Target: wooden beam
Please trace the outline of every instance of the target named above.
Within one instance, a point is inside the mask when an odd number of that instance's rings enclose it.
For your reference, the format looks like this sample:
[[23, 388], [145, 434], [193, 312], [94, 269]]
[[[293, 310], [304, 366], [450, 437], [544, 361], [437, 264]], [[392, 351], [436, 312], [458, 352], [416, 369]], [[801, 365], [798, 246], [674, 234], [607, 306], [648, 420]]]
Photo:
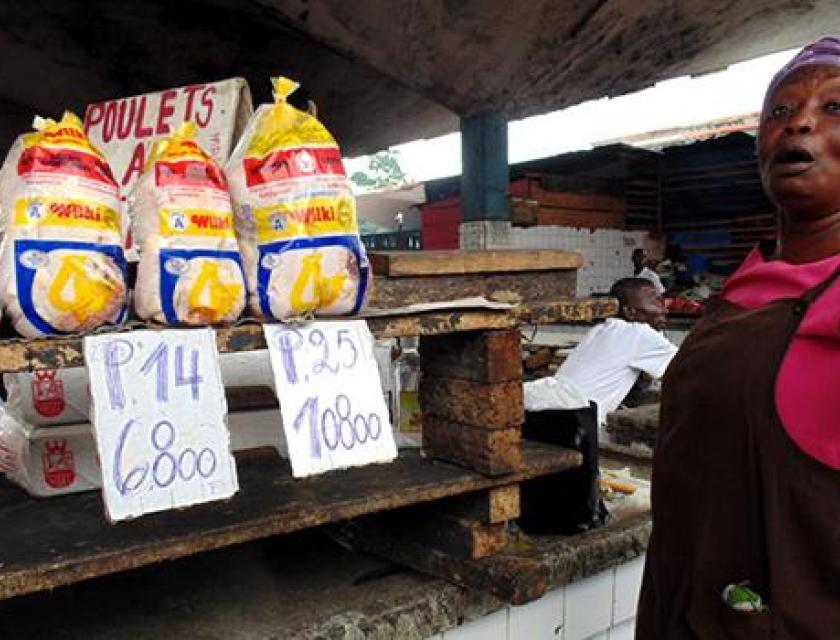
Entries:
[[447, 420], [424, 414], [423, 421], [423, 449], [430, 457], [456, 463], [490, 476], [504, 475], [515, 472], [522, 465], [522, 440], [520, 427], [490, 430]]
[[[380, 338], [421, 336], [490, 329], [510, 329], [516, 327], [518, 321], [513, 310], [466, 309], [391, 316], [378, 316], [367, 319], [368, 325], [375, 337]], [[17, 339], [0, 341], [0, 363], [3, 372], [12, 372], [84, 366], [83, 349], [83, 338], [79, 336], [33, 339]], [[217, 344], [220, 353], [259, 350], [266, 348], [262, 326], [252, 321], [229, 327], [215, 327]], [[137, 329], [165, 330], [159, 325], [133, 324], [113, 329], [115, 333]], [[318, 321], [331, 321], [328, 317]], [[348, 320], [344, 317], [331, 320]]]
[[618, 300], [611, 297], [597, 297], [595, 298], [550, 300], [542, 302], [535, 302], [518, 306], [517, 315], [522, 323], [529, 324], [578, 323], [589, 323], [599, 319], [616, 316], [618, 312]]
[[514, 303], [522, 302], [527, 303], [574, 297], [576, 290], [576, 272], [572, 269], [551, 271], [527, 271], [506, 273], [427, 276], [381, 277], [376, 279], [369, 303], [374, 308], [397, 308], [416, 303], [449, 301], [471, 297], [480, 297]]
[[455, 275], [464, 275], [482, 273], [494, 273], [498, 274], [527, 271], [544, 271], [576, 269], [582, 266], [584, 257], [579, 253], [566, 250], [478, 250], [379, 252], [370, 252], [369, 257], [375, 275], [393, 277]]
[[504, 429], [521, 425], [524, 421], [525, 412], [524, 407], [523, 386], [521, 380], [516, 380], [492, 384], [485, 384], [464, 380], [432, 377], [424, 374], [419, 385], [420, 403], [423, 414], [438, 417], [487, 429]]
[[522, 379], [521, 336], [519, 330], [507, 331], [489, 331], [421, 337], [419, 345], [421, 369], [424, 375], [460, 379], [483, 383], [494, 383]]

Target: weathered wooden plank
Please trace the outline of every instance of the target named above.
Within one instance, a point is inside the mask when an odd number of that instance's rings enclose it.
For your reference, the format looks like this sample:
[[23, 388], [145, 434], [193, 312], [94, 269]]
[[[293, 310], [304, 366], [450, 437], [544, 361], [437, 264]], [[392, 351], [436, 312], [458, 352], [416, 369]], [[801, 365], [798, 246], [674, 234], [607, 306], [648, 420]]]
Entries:
[[556, 208], [547, 208], [542, 206], [536, 214], [536, 225], [541, 226], [566, 226], [584, 228], [609, 228], [620, 229], [624, 227], [625, 216], [623, 212], [603, 211], [590, 211]]
[[30, 498], [16, 487], [0, 481], [0, 599], [30, 593], [217, 548], [369, 514], [518, 482], [581, 465], [580, 453], [556, 447], [527, 443], [518, 472], [504, 478], [490, 478], [457, 466], [431, 461], [412, 451], [404, 451], [394, 463], [347, 470], [304, 479], [292, 479], [288, 462], [275, 457], [237, 456], [240, 490], [231, 500], [197, 506], [189, 509], [148, 515], [136, 520], [112, 525], [105, 520], [100, 493], [90, 492], [43, 500]]
[[579, 322], [588, 323], [598, 319], [616, 316], [618, 312], [618, 300], [611, 297], [594, 297], [596, 298], [564, 299], [557, 299], [532, 302], [518, 307], [518, 316], [521, 322], [531, 324], [573, 323]]
[[519, 469], [522, 463], [522, 441], [520, 428], [498, 429], [492, 430], [459, 423], [424, 414], [423, 423], [423, 449], [431, 457], [460, 464], [484, 474], [492, 476], [510, 474]]
[[511, 198], [511, 206], [510, 211], [511, 223], [515, 226], [529, 227], [537, 224], [537, 217], [539, 210], [539, 202], [531, 199]]
[[489, 592], [503, 601], [513, 604], [523, 604], [537, 599], [545, 594], [549, 587], [550, 569], [535, 558], [512, 556], [507, 553], [502, 553], [481, 559], [468, 559], [444, 552], [420, 541], [401, 536], [365, 519], [360, 519], [339, 527], [339, 537], [358, 551], [365, 552], [472, 589]]
[[[380, 316], [367, 318], [368, 325], [376, 338], [420, 336], [489, 329], [509, 329], [515, 327], [518, 321], [514, 312], [507, 310], [469, 309], [441, 311], [397, 316]], [[84, 366], [82, 336], [69, 336], [28, 340], [22, 339], [0, 341], [0, 371], [9, 372]], [[218, 348], [221, 353], [266, 349], [262, 326], [257, 322], [248, 322], [237, 326], [215, 328]], [[162, 330], [160, 325], [141, 325], [137, 323], [118, 329], [114, 332], [138, 329]], [[325, 318], [319, 320], [328, 321], [332, 320]], [[348, 318], [335, 318], [342, 321]]]
[[377, 279], [369, 302], [372, 307], [387, 309], [425, 302], [439, 302], [479, 296], [498, 300], [530, 303], [536, 301], [573, 297], [576, 291], [576, 276], [573, 270], [536, 271], [509, 273], [429, 276], [381, 277]]
[[521, 336], [518, 330], [465, 333], [424, 337], [420, 339], [419, 349], [421, 357], [421, 369], [424, 375], [462, 379], [485, 383], [494, 383], [522, 379]]
[[502, 553], [478, 560], [460, 558], [429, 547], [419, 542], [397, 539], [389, 532], [379, 527], [369, 526], [362, 520], [356, 520], [340, 527], [339, 536], [354, 548], [450, 581], [468, 588], [490, 592], [503, 601], [516, 605], [522, 605], [542, 597], [547, 591], [593, 575], [639, 556], [645, 551], [652, 528], [650, 514], [642, 514], [573, 536], [544, 536], [533, 538], [528, 546], [518, 551], [506, 550]]
[[624, 202], [622, 198], [614, 196], [585, 193], [564, 192], [541, 190], [538, 195], [534, 196], [542, 206], [556, 207], [576, 210], [616, 212], [620, 213], [624, 211]]
[[457, 275], [484, 273], [507, 273], [514, 272], [577, 269], [583, 265], [583, 258], [580, 253], [558, 249], [524, 250], [510, 249], [508, 250], [456, 250], [422, 251], [370, 252], [369, 257], [374, 275], [387, 277]]
[[520, 484], [512, 484], [502, 487], [498, 487], [486, 491], [445, 499], [428, 506], [428, 509], [442, 515], [448, 515], [456, 518], [473, 519], [486, 524], [500, 523], [519, 518], [521, 511]]
[[435, 416], [485, 429], [504, 429], [523, 424], [525, 418], [523, 388], [521, 380], [516, 380], [492, 384], [483, 384], [466, 380], [439, 378], [423, 375], [419, 387], [421, 409], [424, 415]]

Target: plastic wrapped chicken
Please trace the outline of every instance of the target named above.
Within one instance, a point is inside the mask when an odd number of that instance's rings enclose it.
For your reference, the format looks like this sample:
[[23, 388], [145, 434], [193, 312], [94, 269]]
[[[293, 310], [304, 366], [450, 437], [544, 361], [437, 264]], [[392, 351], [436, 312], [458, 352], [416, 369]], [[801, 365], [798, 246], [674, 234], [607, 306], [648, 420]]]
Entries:
[[275, 103], [258, 108], [250, 121], [226, 168], [235, 211], [241, 251], [247, 277], [250, 307], [257, 316], [280, 319], [314, 313], [318, 315], [339, 315], [356, 313], [362, 308], [370, 283], [368, 260], [358, 234], [354, 199], [337, 144], [329, 132], [316, 118], [289, 105], [285, 99], [299, 86], [287, 78], [274, 78]]
[[5, 233], [0, 251], [0, 298], [17, 331], [26, 337], [92, 330], [106, 323], [119, 323], [124, 319], [126, 307], [126, 265], [121, 244], [121, 225], [119, 189], [102, 154], [88, 142], [80, 118], [67, 111], [59, 122], [35, 118], [34, 131], [17, 138], [0, 171], [0, 207]]
[[135, 242], [140, 254], [134, 301], [138, 317], [172, 325], [229, 323], [236, 320], [244, 309], [246, 298], [244, 275], [234, 228], [233, 214], [226, 180], [220, 166], [193, 141], [196, 131], [194, 123], [186, 123], [170, 137], [158, 143], [144, 172], [129, 198], [129, 208]]

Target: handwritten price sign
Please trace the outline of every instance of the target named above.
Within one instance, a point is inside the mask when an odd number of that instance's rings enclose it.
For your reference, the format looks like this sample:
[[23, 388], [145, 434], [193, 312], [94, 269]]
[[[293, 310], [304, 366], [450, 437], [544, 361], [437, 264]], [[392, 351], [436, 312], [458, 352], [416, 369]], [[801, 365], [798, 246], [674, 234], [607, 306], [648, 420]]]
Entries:
[[374, 341], [365, 321], [320, 322], [297, 325], [264, 325], [294, 477], [302, 477], [336, 469], [394, 460], [397, 452], [374, 356]]
[[107, 515], [112, 522], [149, 513], [231, 497], [238, 489], [235, 461], [229, 450], [229, 436], [225, 422], [226, 404], [221, 378], [214, 332], [210, 329], [142, 331], [85, 337], [84, 346], [92, 399], [92, 419], [103, 476], [103, 491]]

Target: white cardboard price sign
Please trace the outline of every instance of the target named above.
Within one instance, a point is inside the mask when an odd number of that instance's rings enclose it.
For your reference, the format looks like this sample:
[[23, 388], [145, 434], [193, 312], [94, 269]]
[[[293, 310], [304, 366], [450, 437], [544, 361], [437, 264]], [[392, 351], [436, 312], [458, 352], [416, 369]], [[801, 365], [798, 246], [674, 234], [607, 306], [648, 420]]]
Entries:
[[235, 461], [229, 450], [229, 435], [225, 421], [226, 407], [214, 331], [210, 329], [147, 331], [89, 336], [83, 341], [92, 399], [91, 415], [103, 476], [103, 492], [107, 516], [113, 522], [149, 513], [231, 497], [238, 489]]
[[264, 326], [283, 422], [294, 477], [303, 477], [331, 470], [393, 460], [398, 455], [383, 395], [374, 352], [374, 341], [365, 321], [317, 322], [295, 325], [274, 324]]

